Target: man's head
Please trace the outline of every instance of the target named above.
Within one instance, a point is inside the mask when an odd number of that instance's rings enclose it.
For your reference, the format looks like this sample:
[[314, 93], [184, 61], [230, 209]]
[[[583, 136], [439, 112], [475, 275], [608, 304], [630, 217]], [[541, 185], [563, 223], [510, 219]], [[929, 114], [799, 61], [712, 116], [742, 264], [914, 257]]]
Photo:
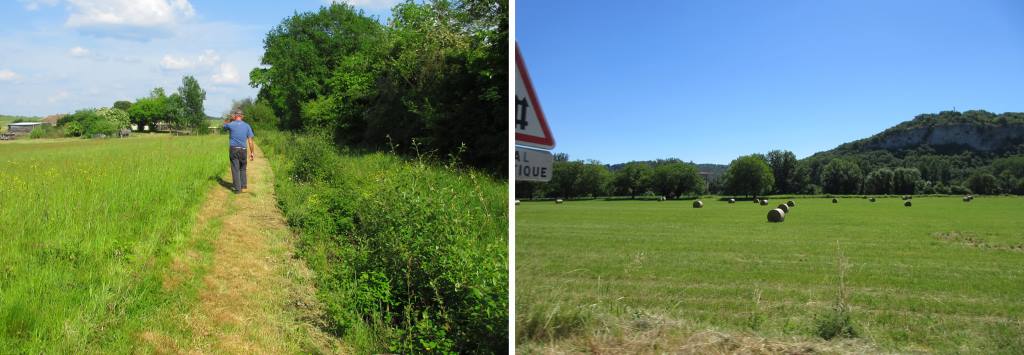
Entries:
[[242, 120], [244, 116], [241, 111], [233, 111], [231, 115], [232, 120], [239, 121], [237, 120]]

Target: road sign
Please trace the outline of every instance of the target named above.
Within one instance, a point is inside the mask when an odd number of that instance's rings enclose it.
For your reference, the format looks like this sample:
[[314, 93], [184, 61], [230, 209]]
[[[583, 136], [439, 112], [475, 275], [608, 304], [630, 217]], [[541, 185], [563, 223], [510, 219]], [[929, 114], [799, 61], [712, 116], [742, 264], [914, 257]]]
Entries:
[[516, 144], [544, 149], [551, 149], [555, 146], [555, 142], [547, 123], [524, 63], [517, 42], [516, 47], [516, 78], [515, 101], [515, 116], [514, 120]]
[[516, 181], [534, 181], [545, 182], [550, 181], [552, 174], [553, 157], [551, 152], [520, 147], [515, 147], [515, 161]]

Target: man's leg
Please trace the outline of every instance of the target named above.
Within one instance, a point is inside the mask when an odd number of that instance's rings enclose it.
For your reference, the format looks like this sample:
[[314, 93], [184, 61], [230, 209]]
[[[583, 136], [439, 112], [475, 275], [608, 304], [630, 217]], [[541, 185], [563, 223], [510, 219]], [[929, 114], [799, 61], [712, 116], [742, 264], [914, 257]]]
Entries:
[[232, 149], [230, 153], [230, 157], [232, 176], [233, 189], [236, 193], [240, 191], [241, 186], [240, 173], [240, 162], [236, 153], [236, 149]]
[[246, 150], [240, 150], [240, 170], [240, 183], [241, 189], [247, 189], [247, 166], [248, 158]]

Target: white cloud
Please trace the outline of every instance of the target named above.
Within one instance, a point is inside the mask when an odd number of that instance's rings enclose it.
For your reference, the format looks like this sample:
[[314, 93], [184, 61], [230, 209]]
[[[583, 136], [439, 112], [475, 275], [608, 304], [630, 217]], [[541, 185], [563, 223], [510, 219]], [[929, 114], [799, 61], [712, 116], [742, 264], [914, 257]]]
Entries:
[[60, 0], [18, 0], [25, 5], [26, 10], [33, 11], [38, 10], [41, 6], [54, 7]]
[[0, 81], [9, 81], [13, 80], [18, 76], [15, 72], [5, 69], [4, 70], [0, 70]]
[[197, 61], [198, 64], [204, 66], [213, 66], [220, 62], [220, 56], [213, 50], [206, 50], [203, 54], [199, 55]]
[[189, 68], [193, 66], [193, 63], [186, 58], [182, 57], [174, 57], [170, 55], [165, 55], [162, 59], [160, 63], [161, 68], [168, 70], [181, 70]]
[[353, 7], [370, 10], [385, 10], [390, 9], [396, 4], [400, 2], [399, 0], [329, 0], [325, 3], [346, 3], [352, 5]]
[[138, 27], [145, 28], [170, 26], [178, 23], [195, 15], [195, 11], [188, 0], [67, 0], [71, 13], [65, 24], [69, 27], [76, 28], [82, 28], [97, 27], [101, 28], [120, 27]]
[[229, 63], [224, 63], [220, 65], [220, 71], [212, 75], [212, 82], [220, 84], [236, 84], [240, 82], [240, 77], [239, 73], [237, 69], [233, 64]]
[[48, 98], [48, 102], [52, 104], [65, 99], [70, 96], [68, 92], [64, 90], [61, 90], [56, 93]]
[[74, 47], [69, 50], [69, 54], [74, 57], [83, 57], [88, 55], [89, 54], [89, 50], [79, 46], [75, 46], [77, 47]]

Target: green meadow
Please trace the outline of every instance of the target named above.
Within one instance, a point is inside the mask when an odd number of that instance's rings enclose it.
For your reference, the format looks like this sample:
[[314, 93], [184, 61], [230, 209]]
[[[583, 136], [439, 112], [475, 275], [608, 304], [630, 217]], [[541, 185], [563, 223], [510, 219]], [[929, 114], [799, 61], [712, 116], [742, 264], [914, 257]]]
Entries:
[[180, 295], [160, 287], [171, 257], [189, 234], [199, 205], [219, 174], [226, 169], [223, 136], [175, 137], [163, 136], [100, 140], [49, 140], [0, 144], [0, 312], [0, 348], [37, 353], [100, 352], [125, 352], [134, 347], [139, 329], [161, 321], [156, 313]]
[[[1019, 353], [1024, 351], [1024, 199], [1017, 197], [979, 197], [967, 204], [958, 197], [917, 197], [909, 208], [898, 198], [880, 198], [874, 203], [858, 197], [832, 199], [793, 197], [796, 204], [783, 223], [767, 223], [767, 211], [790, 198], [772, 198], [768, 207], [741, 200], [733, 204], [707, 197], [704, 208], [692, 208], [691, 201], [610, 201], [524, 202], [516, 208], [516, 335], [520, 350], [589, 351], [611, 343], [616, 351], [669, 352], [679, 349], [691, 335], [707, 330], [786, 343], [802, 343], [843, 352], [918, 352]], [[847, 310], [853, 335], [826, 341], [819, 334], [839, 303]], [[651, 339], [637, 340], [644, 333]]]

